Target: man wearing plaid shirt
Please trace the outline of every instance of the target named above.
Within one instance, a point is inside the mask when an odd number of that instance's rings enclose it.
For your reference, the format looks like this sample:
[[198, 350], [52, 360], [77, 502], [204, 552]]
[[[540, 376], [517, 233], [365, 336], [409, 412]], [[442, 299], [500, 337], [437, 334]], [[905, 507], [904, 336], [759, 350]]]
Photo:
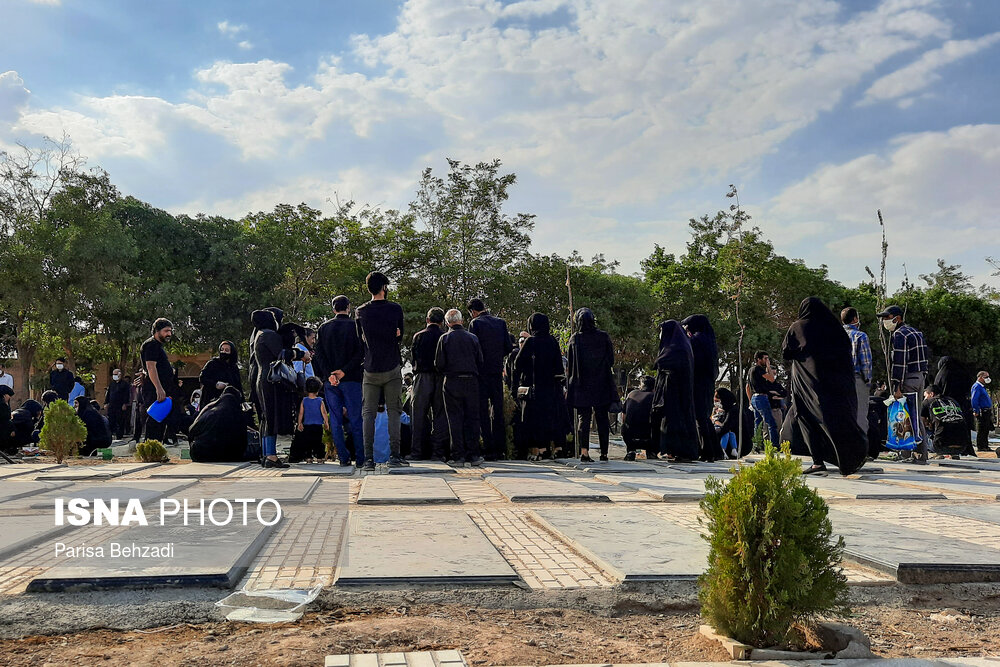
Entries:
[[852, 307], [842, 309], [841, 318], [845, 330], [851, 340], [857, 398], [857, 421], [863, 433], [868, 434], [868, 409], [870, 384], [872, 379], [872, 357], [869, 339], [866, 333], [860, 331], [858, 311]]
[[928, 362], [928, 350], [922, 333], [909, 325], [903, 323], [903, 310], [894, 304], [878, 315], [885, 329], [891, 333], [892, 361], [891, 365], [890, 388], [895, 398], [899, 399], [905, 395], [917, 446], [917, 462], [927, 462], [927, 445], [923, 436], [919, 418]]

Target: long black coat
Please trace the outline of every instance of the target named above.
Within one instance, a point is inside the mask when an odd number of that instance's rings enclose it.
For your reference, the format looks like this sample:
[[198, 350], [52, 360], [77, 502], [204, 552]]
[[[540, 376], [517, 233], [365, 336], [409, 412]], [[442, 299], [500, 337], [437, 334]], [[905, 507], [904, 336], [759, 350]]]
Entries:
[[199, 380], [202, 390], [201, 404], [206, 405], [220, 396], [223, 390], [217, 389], [216, 384], [221, 381], [236, 388], [243, 394], [243, 387], [238, 365], [236, 346], [229, 341], [225, 341], [233, 352], [229, 360], [224, 360], [219, 355], [209, 360], [200, 373]]
[[545, 447], [553, 440], [558, 446], [562, 446], [569, 431], [569, 420], [563, 390], [562, 377], [564, 373], [561, 351], [558, 342], [550, 335], [547, 317], [536, 313], [529, 322], [530, 336], [521, 348], [514, 362], [512, 391], [516, 397], [518, 386], [532, 387], [533, 398], [522, 402], [521, 423], [525, 438], [531, 447]]
[[288, 435], [293, 434], [294, 426], [293, 412], [296, 395], [279, 384], [271, 384], [267, 378], [271, 364], [279, 359], [289, 363], [300, 357], [302, 353], [296, 350], [284, 348], [281, 335], [275, 330], [273, 316], [269, 322], [267, 316], [263, 315], [264, 311], [253, 312], [254, 325], [259, 329], [254, 340], [253, 358], [257, 369], [255, 393], [259, 414], [262, 422], [260, 432], [262, 436]]
[[656, 362], [657, 372], [653, 403], [654, 417], [660, 419], [660, 453], [683, 459], [694, 460], [698, 458], [700, 446], [694, 406], [693, 389], [693, 353], [687, 337], [679, 324], [673, 319], [660, 324], [660, 352]]
[[717, 343], [715, 333], [706, 315], [696, 314], [685, 319], [682, 324], [691, 335], [690, 340], [693, 356], [693, 396], [695, 412], [701, 444], [701, 459], [710, 461], [717, 458], [719, 450], [718, 437], [711, 421], [711, 415], [714, 405], [715, 383], [719, 372]]
[[87, 434], [86, 439], [79, 451], [81, 456], [87, 456], [97, 449], [111, 447], [113, 440], [107, 419], [94, 409], [91, 405], [88, 404], [76, 414], [86, 426]]
[[837, 465], [843, 475], [851, 474], [863, 465], [868, 449], [867, 436], [857, 424], [857, 401], [851, 343], [840, 322], [819, 298], [809, 297], [800, 304], [799, 318], [788, 330], [782, 346], [783, 359], [791, 362], [791, 409], [785, 421], [791, 424], [796, 438], [800, 437], [815, 458]]
[[568, 378], [567, 403], [571, 408], [590, 407], [606, 407], [618, 400], [617, 386], [613, 376], [614, 350], [610, 336], [602, 330], [596, 328], [593, 315], [589, 309], [581, 309], [577, 315], [579, 331], [570, 338], [568, 352]]

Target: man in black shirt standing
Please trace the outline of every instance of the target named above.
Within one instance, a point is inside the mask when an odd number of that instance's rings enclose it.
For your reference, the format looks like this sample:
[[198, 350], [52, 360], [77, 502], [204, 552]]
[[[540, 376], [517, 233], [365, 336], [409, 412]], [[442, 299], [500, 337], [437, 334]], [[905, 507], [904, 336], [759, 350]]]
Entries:
[[50, 389], [54, 390], [60, 399], [68, 401], [69, 394], [72, 390], [74, 385], [74, 374], [65, 367], [66, 361], [64, 358], [58, 358], [55, 363], [53, 370], [50, 371]]
[[147, 407], [164, 401], [167, 397], [171, 397], [173, 404], [170, 414], [159, 422], [149, 416], [146, 420], [145, 440], [155, 439], [162, 442], [168, 423], [172, 423], [174, 415], [180, 411], [180, 401], [176, 400], [177, 388], [174, 369], [170, 364], [163, 346], [172, 338], [172, 323], [164, 318], [159, 318], [154, 321], [150, 337], [141, 346], [140, 353], [142, 364], [147, 376], [147, 380], [142, 387], [143, 404]]
[[[359, 468], [366, 462], [362, 421], [362, 365], [364, 353], [356, 324], [350, 317], [351, 304], [347, 296], [341, 295], [333, 300], [334, 318], [326, 322], [319, 328], [315, 356], [312, 362], [314, 373], [325, 382], [324, 395], [330, 421], [332, 437], [341, 466], [351, 465], [352, 457]], [[347, 448], [343, 424], [343, 416], [345, 409], [355, 451], [353, 457]]]
[[[445, 413], [441, 385], [442, 378], [437, 373], [434, 364], [438, 340], [444, 333], [442, 328], [445, 317], [444, 310], [436, 307], [429, 310], [426, 317], [427, 327], [414, 335], [411, 348], [411, 358], [414, 374], [411, 394], [412, 452], [408, 459], [421, 460], [431, 457], [435, 460], [447, 461], [448, 425]], [[428, 452], [428, 439], [432, 450]]]
[[400, 343], [404, 329], [404, 317], [402, 309], [398, 304], [387, 300], [389, 279], [381, 272], [371, 272], [365, 280], [372, 299], [356, 309], [357, 332], [364, 345], [363, 400], [362, 414], [365, 461], [364, 471], [374, 472], [374, 457], [375, 420], [379, 404], [380, 395], [384, 395], [388, 421], [390, 452], [388, 467], [393, 468], [407, 466], [408, 462], [400, 458], [400, 428], [402, 383]]
[[749, 382], [751, 393], [750, 403], [754, 416], [754, 430], [756, 430], [762, 422], [766, 424], [768, 432], [767, 436], [773, 445], [778, 446], [780, 442], [777, 423], [771, 410], [770, 395], [775, 387], [776, 378], [770, 367], [770, 361], [769, 356], [766, 352], [758, 351], [755, 356], [756, 364], [750, 373]]
[[442, 383], [445, 407], [452, 443], [453, 465], [460, 467], [465, 465], [478, 466], [484, 460], [479, 454], [479, 379], [483, 366], [483, 356], [478, 338], [464, 329], [462, 312], [452, 308], [445, 314], [445, 320], [450, 330], [439, 338], [435, 356], [435, 369], [445, 378]]
[[489, 313], [481, 299], [475, 298], [469, 301], [468, 306], [472, 319], [468, 330], [478, 338], [484, 359], [483, 370], [479, 377], [480, 422], [482, 433], [484, 459], [488, 461], [505, 458], [506, 448], [506, 436], [504, 414], [503, 368], [504, 360], [513, 350], [515, 346], [504, 320]]

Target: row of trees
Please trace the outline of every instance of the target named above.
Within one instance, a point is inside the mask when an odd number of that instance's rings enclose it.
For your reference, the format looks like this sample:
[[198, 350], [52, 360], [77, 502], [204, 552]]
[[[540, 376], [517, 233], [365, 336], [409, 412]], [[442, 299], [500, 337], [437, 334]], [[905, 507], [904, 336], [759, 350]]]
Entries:
[[[648, 366], [655, 354], [657, 321], [705, 312], [716, 325], [724, 369], [735, 368], [741, 348], [744, 361], [758, 348], [775, 351], [803, 296], [818, 295], [836, 309], [848, 303], [859, 308], [872, 335], [877, 291], [874, 282], [849, 289], [829, 279], [826, 267], [813, 268], [779, 255], [739, 207], [691, 220], [691, 239], [680, 257], [657, 245], [642, 265], [643, 275], [621, 275], [614, 260], [530, 253], [533, 215], [506, 213], [505, 205], [516, 175], [503, 172], [500, 160], [470, 165], [451, 160], [445, 177], [425, 169], [412, 204], [405, 210], [390, 210], [344, 202], [330, 216], [305, 205], [278, 204], [272, 211], [253, 213], [238, 220], [206, 215], [173, 215], [118, 191], [105, 171], [88, 168], [65, 138], [0, 156], [0, 357], [16, 357], [17, 386], [23, 390], [32, 371], [44, 370], [59, 355], [83, 370], [106, 361], [134, 369], [138, 349], [153, 318], [162, 315], [175, 321], [176, 351], [187, 353], [213, 348], [221, 339], [247, 340], [250, 311], [268, 305], [280, 306], [292, 320], [316, 325], [329, 317], [332, 298], [345, 293], [358, 303], [367, 298], [363, 278], [372, 270], [384, 271], [393, 282], [393, 298], [403, 306], [411, 332], [422, 327], [425, 310], [434, 305], [461, 307], [471, 296], [484, 296], [492, 309], [519, 330], [533, 311], [549, 313], [565, 343], [569, 330], [570, 307], [590, 306], [615, 342], [621, 371], [631, 376]], [[977, 366], [992, 367], [1000, 360], [1000, 307], [975, 291], [956, 268], [943, 264], [924, 290], [908, 284], [893, 298], [909, 306], [910, 318], [923, 328], [935, 353], [949, 353]]]

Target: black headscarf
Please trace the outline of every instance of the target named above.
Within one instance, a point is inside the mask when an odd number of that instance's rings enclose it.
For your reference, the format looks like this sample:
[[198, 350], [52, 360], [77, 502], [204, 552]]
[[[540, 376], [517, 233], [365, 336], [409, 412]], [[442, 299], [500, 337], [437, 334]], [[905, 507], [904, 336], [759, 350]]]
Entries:
[[812, 357], [828, 359], [842, 358], [845, 353], [851, 354], [851, 343], [840, 321], [818, 297], [808, 297], [800, 303], [798, 319], [792, 324], [786, 335], [783, 347], [784, 359], [795, 359], [799, 357]]
[[579, 331], [587, 332], [596, 330], [596, 322], [595, 317], [591, 309], [584, 307], [577, 311], [574, 318], [576, 324]]
[[939, 360], [937, 373], [934, 382], [941, 390], [942, 395], [950, 397], [960, 401], [964, 398], [968, 399], [970, 395], [970, 389], [974, 382], [972, 375], [960, 361], [951, 356], [944, 356]]
[[717, 367], [718, 350], [716, 336], [713, 328], [707, 316], [703, 314], [696, 314], [688, 317], [682, 321], [682, 325], [692, 334], [691, 342], [694, 349], [696, 358], [699, 354], [698, 349], [701, 348], [706, 356], [711, 356], [715, 361]]
[[282, 309], [275, 307], [268, 307], [263, 309], [273, 314], [276, 324], [279, 328], [282, 325], [284, 314]]
[[690, 368], [693, 362], [693, 352], [687, 336], [679, 323], [675, 320], [668, 320], [660, 324], [659, 345], [659, 353], [655, 362], [655, 367], [659, 370], [669, 370], [683, 365]]
[[549, 318], [542, 313], [536, 312], [531, 315], [528, 321], [528, 331], [531, 336], [542, 335], [548, 335], [550, 332], [550, 325]]
[[727, 411], [736, 406], [737, 402], [736, 396], [728, 389], [724, 387], [719, 387], [715, 392], [723, 409]]
[[254, 328], [258, 331], [270, 330], [273, 331], [277, 330], [277, 322], [274, 314], [271, 309], [253, 311], [251, 318], [251, 322]]
[[[221, 360], [236, 366], [238, 363], [238, 353], [236, 345], [232, 342], [228, 340], [224, 340], [219, 346], [219, 351], [218, 358]], [[229, 345], [231, 352], [228, 358], [222, 356], [222, 345]]]

